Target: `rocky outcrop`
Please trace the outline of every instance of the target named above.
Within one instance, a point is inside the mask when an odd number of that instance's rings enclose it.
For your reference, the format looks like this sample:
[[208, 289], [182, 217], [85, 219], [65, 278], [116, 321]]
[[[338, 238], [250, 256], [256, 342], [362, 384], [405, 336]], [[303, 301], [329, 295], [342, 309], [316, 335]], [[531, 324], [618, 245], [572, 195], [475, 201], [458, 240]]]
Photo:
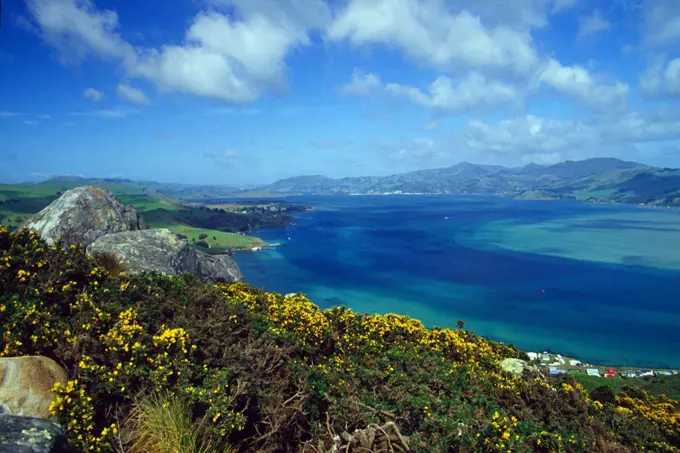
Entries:
[[501, 369], [512, 374], [521, 375], [525, 369], [529, 369], [527, 362], [523, 360], [514, 358], [507, 358], [502, 360], [499, 365]]
[[0, 453], [77, 453], [69, 446], [64, 432], [59, 425], [50, 421], [36, 418], [16, 416], [0, 414]]
[[162, 273], [173, 276], [187, 272], [195, 275], [204, 282], [233, 282], [243, 280], [242, 274], [233, 259], [227, 255], [211, 255], [192, 249], [186, 240], [180, 239], [177, 235], [166, 229], [154, 229], [152, 230], [130, 231], [107, 235], [98, 239], [88, 247], [88, 254], [95, 256], [102, 253], [115, 255], [121, 262], [125, 272], [129, 274], [147, 271]]
[[67, 383], [67, 372], [53, 360], [42, 356], [25, 356], [23, 357], [0, 358], [0, 413], [47, 419], [51, 417], [49, 406], [56, 399], [51, 387], [58, 382], [63, 384]]
[[98, 238], [107, 234], [147, 228], [143, 219], [133, 207], [126, 207], [116, 200], [111, 192], [88, 186], [84, 186], [67, 191], [63, 195], [37, 214], [28, 222], [24, 226], [39, 232], [41, 236], [51, 246], [59, 236], [67, 244], [80, 244], [89, 245]]

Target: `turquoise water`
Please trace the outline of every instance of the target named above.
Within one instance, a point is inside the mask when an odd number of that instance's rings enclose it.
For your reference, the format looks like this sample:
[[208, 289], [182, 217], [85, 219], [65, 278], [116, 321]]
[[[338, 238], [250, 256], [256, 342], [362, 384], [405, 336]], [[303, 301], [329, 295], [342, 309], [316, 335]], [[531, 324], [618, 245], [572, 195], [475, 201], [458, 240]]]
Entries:
[[494, 197], [391, 196], [387, 197], [315, 197], [290, 199], [313, 205], [316, 210], [299, 215], [297, 226], [258, 233], [265, 240], [284, 243], [275, 250], [234, 254], [247, 282], [280, 293], [303, 292], [323, 308], [343, 304], [361, 312], [398, 313], [420, 318], [427, 326], [453, 327], [460, 318], [473, 332], [529, 350], [548, 350], [573, 355], [590, 362], [617, 365], [680, 367], [680, 248], [676, 244], [680, 234], [680, 211], [620, 205], [589, 205], [566, 201], [519, 201]]

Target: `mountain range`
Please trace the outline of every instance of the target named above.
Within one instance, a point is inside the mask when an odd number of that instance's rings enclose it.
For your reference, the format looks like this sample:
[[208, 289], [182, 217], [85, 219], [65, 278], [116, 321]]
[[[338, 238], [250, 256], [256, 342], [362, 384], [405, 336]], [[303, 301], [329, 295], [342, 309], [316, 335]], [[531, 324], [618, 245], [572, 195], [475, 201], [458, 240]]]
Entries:
[[[654, 167], [638, 163], [611, 158], [593, 158], [579, 161], [569, 161], [547, 166], [532, 164], [518, 168], [510, 168], [494, 165], [481, 165], [464, 162], [445, 168], [423, 170], [382, 177], [349, 177], [336, 179], [318, 175], [301, 176], [280, 180], [272, 184], [257, 188], [258, 192], [279, 195], [338, 195], [415, 194], [447, 194], [500, 195], [526, 199], [574, 199], [597, 203], [616, 202], [666, 206], [680, 206], [680, 170]], [[231, 195], [248, 195], [250, 191], [239, 191]]]

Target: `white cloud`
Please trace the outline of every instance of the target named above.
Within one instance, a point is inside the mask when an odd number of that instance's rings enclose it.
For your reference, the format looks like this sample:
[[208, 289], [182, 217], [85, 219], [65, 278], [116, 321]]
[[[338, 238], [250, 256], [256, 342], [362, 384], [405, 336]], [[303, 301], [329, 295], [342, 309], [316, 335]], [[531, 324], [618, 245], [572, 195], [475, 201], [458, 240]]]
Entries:
[[359, 69], [354, 69], [351, 80], [351, 81], [347, 84], [340, 88], [343, 93], [361, 95], [367, 95], [382, 91], [382, 82], [379, 76], [373, 73], [365, 73]]
[[587, 36], [603, 31], [609, 30], [612, 26], [610, 22], [604, 18], [599, 10], [595, 10], [593, 13], [580, 19], [580, 27], [577, 35], [579, 39], [581, 39]]
[[424, 127], [424, 129], [428, 131], [433, 131], [437, 129], [438, 127], [439, 126], [437, 121], [435, 120], [430, 120]]
[[[181, 45], [166, 45], [159, 48], [134, 47], [117, 33], [118, 18], [114, 11], [98, 11], [89, 0], [27, 0], [32, 17], [44, 40], [57, 49], [63, 61], [79, 60], [89, 55], [118, 59], [130, 77], [140, 77], [155, 82], [161, 90], [184, 92], [236, 103], [250, 102], [260, 96], [264, 89], [281, 89], [285, 87], [285, 57], [294, 47], [309, 44], [308, 30], [304, 27], [312, 22], [313, 9], [309, 12], [307, 7], [319, 4], [319, 0], [292, 0], [293, 8], [276, 7], [276, 2], [261, 0], [254, 2], [235, 1], [225, 2], [237, 9], [226, 15], [215, 11], [199, 13], [194, 19], [186, 33], [185, 42]], [[292, 16], [294, 12], [303, 10], [308, 13]], [[268, 9], [256, 9], [257, 4]]]
[[663, 57], [656, 57], [640, 78], [640, 86], [646, 93], [655, 96], [673, 96], [680, 95], [680, 58], [675, 58], [667, 63]]
[[135, 88], [127, 84], [119, 84], [116, 89], [118, 96], [123, 99], [139, 104], [147, 105], [150, 104], [150, 101], [141, 89]]
[[34, 120], [27, 120], [23, 121], [23, 124], [31, 126], [38, 125], [39, 123], [38, 121]]
[[619, 81], [609, 84], [601, 83], [593, 78], [586, 68], [578, 65], [570, 66], [562, 66], [558, 61], [551, 59], [547, 66], [539, 72], [539, 82], [549, 85], [558, 90], [587, 105], [604, 108], [622, 108], [626, 102], [629, 90], [628, 85]]
[[664, 74], [664, 79], [668, 92], [674, 95], [680, 95], [680, 58], [676, 58], [668, 64]]
[[345, 9], [339, 12], [327, 31], [327, 37], [332, 40], [349, 40], [353, 45], [384, 44], [401, 49], [409, 56], [420, 63], [441, 68], [463, 65], [470, 67], [506, 70], [522, 74], [529, 73], [536, 63], [537, 59], [529, 30], [501, 25], [485, 26], [479, 17], [466, 10], [456, 12], [442, 0], [351, 0]]
[[34, 27], [39, 29], [44, 40], [58, 50], [63, 61], [67, 62], [80, 60], [91, 54], [97, 56], [107, 58], [127, 58], [133, 55], [133, 47], [124, 40], [116, 30], [118, 26], [118, 16], [113, 10], [97, 11], [90, 0], [27, 0], [27, 5], [35, 23]]
[[659, 110], [657, 111], [633, 112], [617, 115], [603, 115], [581, 120], [558, 120], [530, 115], [505, 120], [493, 125], [478, 121], [471, 121], [464, 132], [466, 143], [472, 150], [519, 155], [528, 155], [557, 153], [561, 156], [585, 157], [601, 153], [603, 147], [614, 149], [645, 143], [670, 141], [680, 138], [680, 111]]
[[498, 81], [489, 81], [482, 75], [476, 72], [470, 72], [465, 78], [456, 82], [445, 76], [440, 76], [430, 85], [427, 93], [423, 93], [420, 89], [412, 86], [390, 83], [386, 85], [385, 90], [393, 95], [406, 98], [421, 106], [438, 110], [451, 111], [482, 106], [488, 106], [505, 101], [517, 99], [518, 94], [513, 87]]
[[671, 46], [680, 40], [680, 8], [677, 0], [645, 0], [642, 5], [642, 24], [643, 38], [646, 45], [653, 46], [663, 46], [667, 45]]
[[555, 0], [553, 5], [552, 12], [554, 14], [562, 12], [573, 8], [577, 6], [579, 0]]
[[97, 90], [93, 88], [88, 88], [83, 91], [82, 96], [84, 98], [97, 102], [103, 98], [104, 94], [100, 91]]
[[131, 109], [116, 108], [111, 109], [107, 109], [91, 111], [83, 112], [78, 112], [68, 113], [72, 116], [91, 117], [112, 118], [120, 118], [141, 113], [137, 110]]
[[253, 116], [262, 113], [260, 109], [254, 108], [242, 108], [224, 107], [220, 107], [222, 108], [217, 108], [210, 111], [211, 114], [220, 115], [232, 115]]
[[384, 155], [389, 158], [396, 161], [416, 161], [420, 162], [440, 159], [444, 160], [451, 156], [449, 153], [444, 151], [440, 142], [427, 138], [420, 138], [416, 139], [390, 140], [377, 141], [371, 144]]
[[243, 156], [239, 152], [232, 150], [224, 150], [220, 151], [207, 151], [203, 154], [205, 158], [210, 159], [214, 161], [215, 165], [222, 167], [231, 167]]
[[7, 111], [0, 111], [0, 118], [5, 118], [14, 117], [19, 115], [19, 113]]

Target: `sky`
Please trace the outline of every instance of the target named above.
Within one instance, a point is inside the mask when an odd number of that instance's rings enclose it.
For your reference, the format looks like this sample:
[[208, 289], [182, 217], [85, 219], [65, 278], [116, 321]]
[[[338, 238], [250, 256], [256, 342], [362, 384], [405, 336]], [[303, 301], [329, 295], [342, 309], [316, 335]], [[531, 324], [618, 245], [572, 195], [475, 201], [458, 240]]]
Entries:
[[269, 183], [292, 175], [319, 174], [332, 177], [393, 174], [420, 169], [450, 166], [462, 161], [513, 166], [544, 164], [593, 157], [614, 157], [667, 167], [680, 167], [680, 0], [95, 0], [4, 0], [0, 33], [0, 182], [36, 181], [60, 174], [202, 184], [244, 185]]

